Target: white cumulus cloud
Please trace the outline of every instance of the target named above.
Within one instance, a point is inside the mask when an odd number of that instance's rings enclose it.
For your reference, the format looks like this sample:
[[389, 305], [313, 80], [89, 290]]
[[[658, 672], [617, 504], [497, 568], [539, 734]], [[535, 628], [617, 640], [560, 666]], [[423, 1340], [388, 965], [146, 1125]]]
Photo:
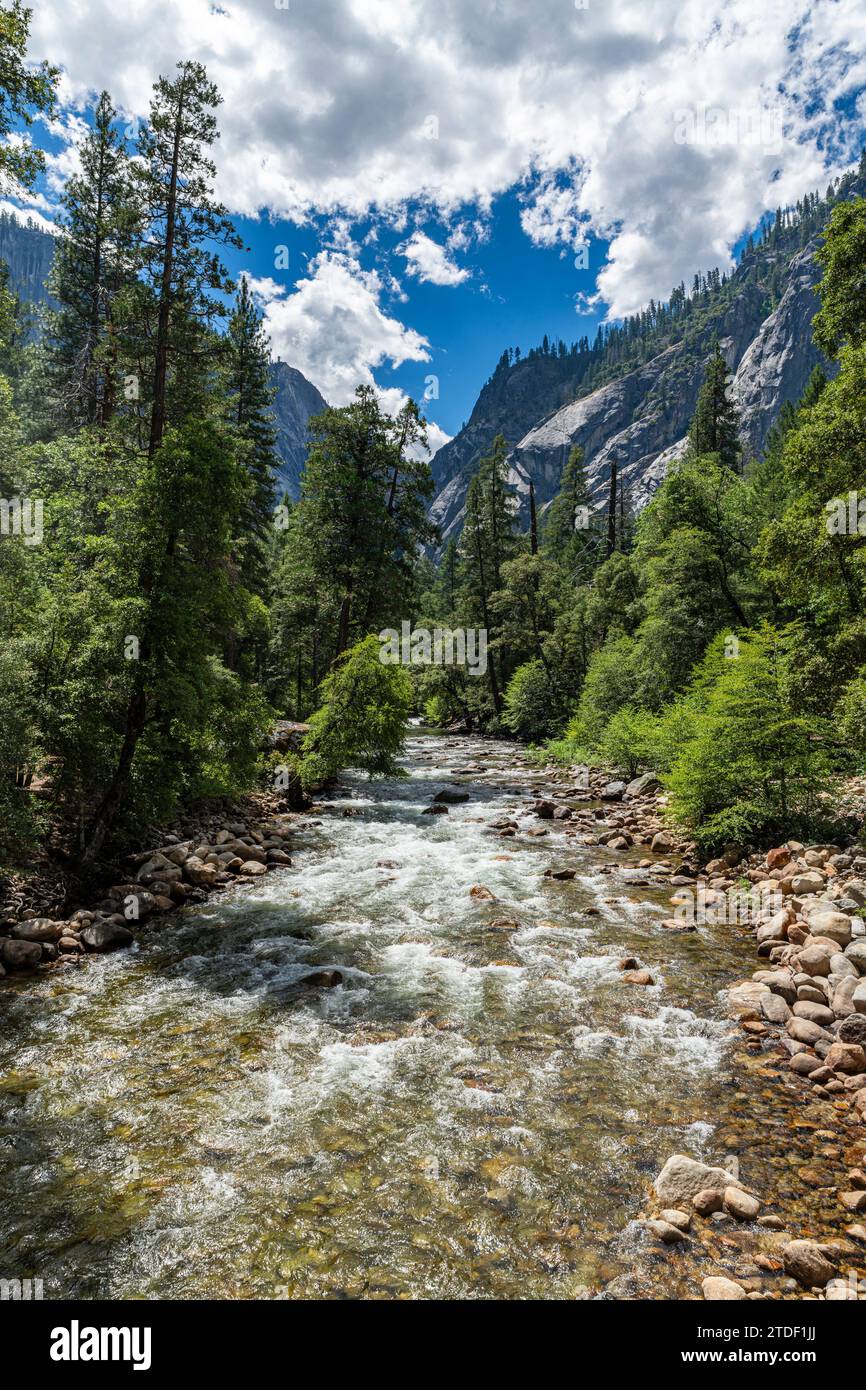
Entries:
[[423, 282], [431, 283], [438, 286], [455, 286], [466, 280], [470, 273], [466, 268], [462, 268], [449, 258], [445, 248], [417, 229], [408, 240], [397, 247], [397, 253], [407, 260], [407, 273]]
[[[523, 228], [531, 242], [568, 247], [589, 232], [611, 240], [610, 257], [597, 286], [613, 317], [631, 311], [702, 267], [725, 263], [732, 245], [764, 211], [819, 186], [857, 156], [863, 118], [840, 120], [840, 108], [852, 109], [866, 81], [861, 0], [594, 0], [584, 9], [562, 0], [291, 0], [286, 10], [264, 0], [140, 0], [129, 6], [111, 0], [35, 0], [31, 52], [64, 65], [63, 97], [73, 108], [107, 85], [123, 112], [146, 114], [152, 78], [186, 56], [204, 61], [225, 98], [220, 112], [219, 193], [235, 212], [306, 222], [316, 213], [358, 221], [374, 212], [395, 229], [407, 226], [407, 206], [433, 210], [443, 222], [486, 219], [496, 195], [519, 186], [524, 198]], [[779, 112], [774, 139], [747, 139], [738, 125], [743, 109]], [[706, 109], [721, 108], [735, 139], [707, 139]]]

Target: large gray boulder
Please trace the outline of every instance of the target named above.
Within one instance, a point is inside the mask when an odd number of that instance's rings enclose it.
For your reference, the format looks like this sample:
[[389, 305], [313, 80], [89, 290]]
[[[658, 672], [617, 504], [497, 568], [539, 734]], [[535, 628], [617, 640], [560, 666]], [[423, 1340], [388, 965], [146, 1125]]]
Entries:
[[663, 1205], [677, 1207], [689, 1203], [696, 1194], [707, 1189], [723, 1191], [730, 1187], [743, 1188], [743, 1184], [726, 1169], [709, 1165], [685, 1155], [675, 1154], [669, 1158], [655, 1180], [654, 1186], [657, 1197]]

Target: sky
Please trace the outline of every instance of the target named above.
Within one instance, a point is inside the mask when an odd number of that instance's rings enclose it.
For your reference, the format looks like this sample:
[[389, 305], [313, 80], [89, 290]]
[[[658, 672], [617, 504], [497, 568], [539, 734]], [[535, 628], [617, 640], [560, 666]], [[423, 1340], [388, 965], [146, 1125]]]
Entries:
[[569, 342], [642, 307], [700, 269], [732, 267], [737, 246], [767, 211], [825, 184], [855, 161], [866, 136], [866, 51], [862, 0], [219, 0], [63, 0], [33, 0], [30, 55], [62, 66], [60, 113], [33, 137], [48, 150], [48, 171], [36, 194], [16, 205], [50, 225], [59, 189], [72, 169], [95, 96], [106, 87], [130, 128], [146, 116], [153, 79], [185, 57], [203, 61], [222, 94], [216, 192], [236, 220], [246, 248], [225, 258], [232, 272], [250, 275], [275, 353], [300, 369], [334, 406], [346, 403], [359, 383], [374, 384], [392, 409], [408, 394], [423, 400], [434, 450], [460, 429], [505, 346], [536, 346], [545, 334]]

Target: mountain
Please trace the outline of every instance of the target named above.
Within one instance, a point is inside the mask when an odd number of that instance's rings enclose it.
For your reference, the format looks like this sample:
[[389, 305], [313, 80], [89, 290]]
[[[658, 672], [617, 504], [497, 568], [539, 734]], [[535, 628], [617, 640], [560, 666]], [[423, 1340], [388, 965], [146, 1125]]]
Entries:
[[[308, 442], [307, 425], [310, 416], [324, 410], [327, 404], [317, 388], [295, 368], [278, 359], [271, 363], [271, 382], [275, 389], [274, 410], [276, 429], [276, 450], [282, 463], [278, 471], [279, 485], [285, 488], [293, 500], [298, 498]], [[30, 221], [24, 224], [6, 212], [0, 215], [0, 262], [8, 266], [10, 288], [23, 300], [31, 304], [46, 303], [50, 300], [45, 286], [53, 255], [54, 238]]]
[[587, 477], [595, 506], [606, 505], [614, 462], [629, 506], [639, 511], [663, 479], [669, 462], [683, 451], [707, 360], [716, 338], [733, 376], [732, 393], [741, 409], [741, 436], [745, 458], [760, 457], [768, 432], [785, 401], [797, 402], [818, 362], [831, 370], [811, 341], [811, 321], [818, 304], [815, 289], [820, 272], [813, 258], [833, 202], [864, 192], [862, 175], [848, 174], [823, 197], [808, 195], [792, 209], [779, 210], [756, 243], [752, 238], [732, 276], [696, 276], [690, 294], [681, 283], [667, 304], [650, 306], [621, 325], [601, 330], [594, 343], [544, 344], [523, 358], [506, 351], [481, 393], [466, 426], [434, 456], [432, 466], [437, 491], [430, 511], [445, 541], [460, 534], [467, 486], [496, 433], [503, 434], [509, 446], [510, 477], [526, 525], [530, 480], [541, 508], [555, 495], [569, 450], [576, 444], [584, 448]]
[[277, 435], [276, 449], [282, 464], [278, 472], [279, 483], [284, 486], [294, 501], [300, 496], [300, 484], [309, 440], [307, 427], [310, 417], [327, 408], [327, 404], [319, 391], [300, 371], [277, 358], [270, 367], [271, 382], [275, 389], [274, 408]]
[[22, 299], [31, 303], [47, 302], [49, 298], [45, 284], [51, 265], [54, 247], [54, 238], [30, 221], [23, 223], [4, 211], [0, 216], [0, 262], [8, 266], [10, 287]]

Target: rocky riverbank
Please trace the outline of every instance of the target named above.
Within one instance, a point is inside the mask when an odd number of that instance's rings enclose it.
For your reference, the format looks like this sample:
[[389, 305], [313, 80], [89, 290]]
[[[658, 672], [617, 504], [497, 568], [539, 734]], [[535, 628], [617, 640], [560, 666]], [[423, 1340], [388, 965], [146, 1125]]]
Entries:
[[150, 920], [200, 902], [238, 882], [254, 882], [268, 872], [289, 866], [292, 831], [306, 819], [296, 813], [281, 811], [278, 797], [258, 796], [234, 805], [227, 814], [208, 816], [179, 832], [166, 831], [153, 847], [129, 855], [122, 866], [128, 870], [125, 877], [105, 886], [101, 897], [62, 916], [48, 915], [31, 905], [25, 882], [9, 896], [0, 925], [0, 977], [8, 972], [40, 972], [69, 967], [91, 954], [101, 954], [134, 944], [138, 929]]
[[[699, 1286], [704, 1299], [761, 1299], [798, 1296], [836, 1300], [866, 1298], [866, 1027], [866, 856], [853, 837], [845, 844], [807, 846], [792, 840], [761, 855], [735, 850], [702, 866], [694, 844], [677, 835], [665, 821], [666, 798], [651, 773], [627, 783], [584, 773], [578, 786], [556, 786], [532, 805], [538, 819], [567, 823], [565, 834], [618, 851], [645, 844], [656, 857], [639, 861], [649, 881], [665, 881], [673, 888], [672, 915], [661, 925], [669, 931], [692, 932], [709, 922], [752, 934], [766, 966], [730, 986], [726, 997], [745, 1035], [748, 1050], [765, 1058], [780, 1081], [809, 1093], [802, 1099], [826, 1102], [811, 1127], [821, 1142], [816, 1166], [836, 1165], [835, 1182], [826, 1183], [826, 1200], [851, 1219], [839, 1239], [816, 1241], [790, 1232], [767, 1199], [750, 1192], [732, 1171], [701, 1163], [683, 1154], [672, 1155], [654, 1182], [641, 1223], [648, 1237], [661, 1249], [678, 1249], [697, 1241], [712, 1260], [719, 1230], [735, 1224], [739, 1239], [731, 1244], [739, 1264], [748, 1267], [748, 1230], [756, 1234], [751, 1259], [755, 1278], [733, 1278], [725, 1270], [706, 1275]], [[866, 787], [860, 779], [848, 785], [845, 808], [854, 825], [861, 818]], [[651, 985], [654, 977], [635, 958], [620, 961], [626, 982]], [[546, 769], [555, 783], [574, 779], [564, 772]], [[565, 866], [550, 876], [567, 879], [571, 871]]]

